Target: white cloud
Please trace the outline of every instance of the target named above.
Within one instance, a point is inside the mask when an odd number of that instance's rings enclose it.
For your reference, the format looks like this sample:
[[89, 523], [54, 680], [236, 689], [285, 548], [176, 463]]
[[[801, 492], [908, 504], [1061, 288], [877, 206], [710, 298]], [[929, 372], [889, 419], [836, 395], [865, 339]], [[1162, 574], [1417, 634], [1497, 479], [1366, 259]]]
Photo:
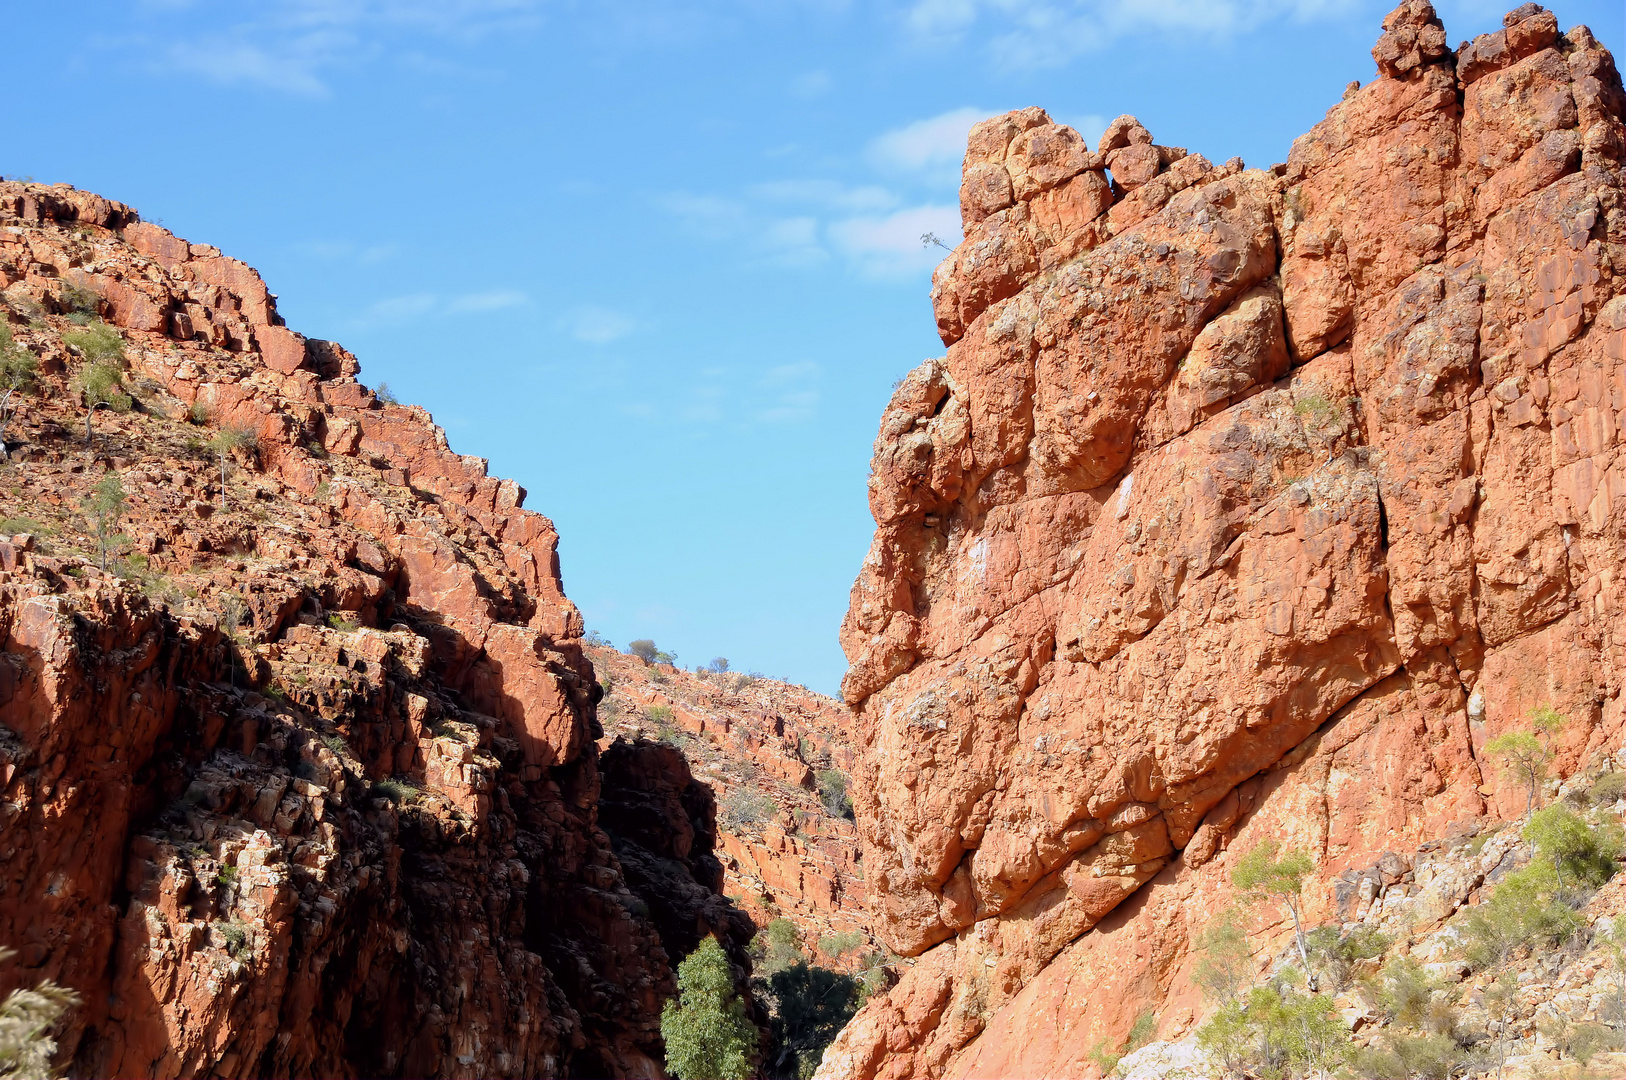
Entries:
[[[152, 66], [159, 73], [192, 75], [220, 85], [253, 87], [296, 96], [319, 98], [329, 93], [328, 75], [334, 71], [359, 66], [388, 53], [398, 52], [426, 71], [438, 62], [403, 44], [414, 37], [440, 44], [450, 41], [468, 43], [500, 33], [513, 34], [535, 26], [539, 22], [540, 0], [252, 0], [208, 7], [172, 1], [144, 4], [151, 29], [143, 39], [116, 42], [121, 49], [158, 58]], [[480, 72], [453, 65], [441, 68], [443, 74]], [[216, 10], [227, 12], [226, 18], [212, 18]]]
[[454, 313], [471, 313], [484, 312], [523, 306], [530, 301], [525, 293], [513, 290], [496, 290], [488, 292], [469, 294], [454, 298], [448, 305], [448, 311]]
[[438, 304], [438, 298], [432, 293], [415, 293], [379, 300], [369, 305], [362, 310], [358, 323], [370, 327], [400, 325], [418, 320], [432, 312]]
[[898, 197], [885, 188], [877, 185], [850, 186], [831, 180], [814, 179], [776, 181], [754, 185], [746, 190], [749, 194], [768, 201], [810, 204], [823, 208], [851, 212], [871, 211], [888, 209], [897, 204]]
[[588, 344], [603, 345], [627, 336], [635, 330], [635, 323], [626, 315], [607, 308], [589, 305], [578, 309], [568, 319], [569, 333], [577, 340]]
[[977, 32], [990, 40], [989, 48], [999, 66], [1014, 70], [1061, 65], [1080, 55], [1096, 51], [1127, 35], [1147, 31], [1169, 35], [1227, 35], [1252, 29], [1272, 19], [1308, 20], [1333, 16], [1353, 9], [1356, 0], [916, 0], [905, 14], [904, 23], [916, 36], [927, 40], [960, 37], [980, 23], [988, 24]]
[[957, 172], [964, 155], [967, 135], [972, 126], [989, 115], [985, 110], [973, 107], [963, 107], [883, 133], [872, 141], [868, 148], [868, 158], [877, 168], [891, 172], [940, 174], [950, 167]]
[[884, 217], [857, 217], [838, 222], [831, 226], [830, 232], [835, 245], [852, 259], [864, 272], [877, 276], [896, 276], [928, 270], [942, 259], [942, 250], [922, 242], [923, 234], [933, 233], [951, 248], [961, 240], [959, 209], [955, 206], [927, 205], [900, 210]]

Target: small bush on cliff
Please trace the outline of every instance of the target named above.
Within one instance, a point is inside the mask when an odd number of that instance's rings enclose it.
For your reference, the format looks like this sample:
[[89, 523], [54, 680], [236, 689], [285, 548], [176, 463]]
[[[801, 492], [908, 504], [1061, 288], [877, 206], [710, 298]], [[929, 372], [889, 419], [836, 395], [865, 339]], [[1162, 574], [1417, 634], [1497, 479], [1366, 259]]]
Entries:
[[769, 975], [802, 961], [800, 930], [789, 919], [776, 918], [752, 940], [753, 957], [760, 975]]
[[657, 648], [652, 639], [637, 639], [629, 643], [627, 652], [647, 663], [653, 663], [657, 654]]
[[16, 394], [33, 390], [37, 381], [38, 361], [31, 353], [15, 344], [9, 322], [0, 315], [0, 459], [5, 458], [4, 443], [5, 429], [15, 410], [12, 401]]
[[776, 802], [768, 796], [751, 790], [740, 790], [731, 794], [724, 799], [719, 807], [719, 820], [725, 829], [735, 831], [748, 826], [760, 826], [777, 815], [779, 808]]
[[1489, 741], [1484, 749], [1502, 760], [1506, 774], [1527, 786], [1526, 816], [1535, 808], [1539, 787], [1546, 777], [1552, 754], [1547, 741], [1565, 726], [1565, 718], [1549, 706], [1541, 706], [1531, 712], [1531, 728], [1510, 730]]
[[82, 505], [91, 534], [97, 546], [100, 568], [106, 571], [109, 552], [124, 539], [116, 530], [125, 508], [126, 498], [121, 479], [117, 473], [109, 471], [102, 478]]
[[[66, 1011], [80, 1002], [77, 994], [46, 979], [31, 989], [20, 988], [12, 991], [0, 1004], [0, 1076], [19, 1079], [55, 1076], [52, 1060], [57, 1045], [51, 1033], [57, 1022]], [[13, 949], [0, 947], [0, 963], [9, 963], [16, 955]]]
[[1381, 957], [1391, 944], [1390, 938], [1374, 928], [1358, 927], [1347, 935], [1342, 934], [1337, 926], [1329, 925], [1316, 928], [1306, 936], [1312, 961], [1335, 992], [1341, 992], [1349, 988], [1354, 978], [1355, 966], [1359, 961]]
[[1194, 966], [1193, 979], [1212, 1004], [1223, 1005], [1235, 1000], [1240, 990], [1251, 981], [1255, 971], [1242, 912], [1232, 906], [1223, 911], [1210, 922], [1196, 939], [1195, 950], [1199, 958]]
[[732, 966], [715, 937], [709, 937], [677, 967], [678, 996], [664, 1004], [661, 1017], [661, 1032], [666, 1048], [666, 1065], [669, 1072], [680, 1080], [748, 1080], [761, 1035], [747, 1017], [735, 985]]
[[866, 937], [860, 932], [855, 930], [833, 933], [819, 939], [818, 948], [821, 953], [837, 961], [847, 954], [863, 946]]
[[818, 788], [822, 805], [831, 816], [849, 819], [853, 819], [853, 805], [848, 794], [848, 779], [840, 770], [830, 769], [821, 771], [817, 774]]
[[226, 509], [228, 470], [228, 458], [238, 453], [252, 453], [257, 447], [257, 437], [253, 432], [245, 428], [224, 425], [207, 445], [217, 456], [220, 469], [221, 495], [221, 508]]
[[[92, 419], [94, 413], [99, 407], [121, 413], [130, 411], [134, 403], [123, 387], [122, 342], [111, 328], [102, 327], [117, 343], [116, 354], [109, 354], [107, 341], [92, 330], [84, 331], [80, 349], [89, 361], [74, 380], [74, 388], [81, 396], [85, 410], [86, 434], [87, 444], [93, 438]], [[67, 334], [63, 339], [70, 342], [81, 335]]]
[[1349, 1032], [1336, 1013], [1332, 997], [1315, 993], [1307, 994], [1279, 983], [1253, 989], [1245, 999], [1237, 999], [1221, 1007], [1197, 1032], [1198, 1043], [1218, 1069], [1228, 1075], [1251, 1075], [1282, 1079], [1327, 1074], [1340, 1067], [1350, 1051]]

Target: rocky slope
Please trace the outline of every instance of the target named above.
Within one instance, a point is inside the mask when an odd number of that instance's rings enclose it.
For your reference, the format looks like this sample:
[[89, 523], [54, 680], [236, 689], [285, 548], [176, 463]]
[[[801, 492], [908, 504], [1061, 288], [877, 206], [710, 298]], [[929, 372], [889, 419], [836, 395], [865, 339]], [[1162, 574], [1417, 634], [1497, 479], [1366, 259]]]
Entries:
[[[18, 947], [20, 964], [0, 973], [0, 991], [49, 977], [83, 995], [61, 1042], [76, 1072], [94, 1075], [659, 1075], [659, 1006], [672, 991], [672, 963], [715, 930], [744, 967], [751, 921], [721, 898], [710, 794], [672, 750], [644, 742], [597, 750], [599, 688], [581, 646], [581, 618], [561, 590], [552, 524], [524, 508], [519, 485], [487, 476], [484, 460], [454, 454], [425, 410], [382, 400], [360, 383], [350, 353], [286, 329], [262, 280], [244, 264], [140, 221], [129, 207], [62, 186], [0, 183], [0, 316], [15, 343], [1, 359], [19, 377], [0, 475], [0, 810], [0, 941]], [[84, 405], [93, 392], [105, 399], [87, 442]], [[615, 850], [643, 858], [631, 888]], [[97, 537], [95, 501], [113, 508]]]
[[1560, 34], [1555, 16], [1531, 3], [1507, 15], [1503, 29], [1452, 49], [1430, 5], [1410, 0], [1385, 18], [1373, 82], [1357, 85], [1268, 172], [1161, 146], [1130, 116], [1113, 122], [1095, 151], [1036, 107], [987, 120], [970, 132], [960, 195], [967, 237], [935, 273], [932, 298], [947, 354], [908, 375], [882, 415], [869, 492], [877, 529], [842, 631], [857, 722], [856, 801], [870, 900], [883, 941], [919, 961], [889, 994], [871, 1001], [825, 1056], [822, 1076], [1091, 1075], [1090, 1047], [1119, 1044], [1147, 1009], [1166, 1038], [1190, 1028], [1200, 1004], [1189, 980], [1189, 939], [1227, 899], [1230, 863], [1264, 837], [1305, 846], [1319, 866], [1306, 903], [1315, 922], [1332, 914], [1338, 875], [1451, 833], [1454, 822], [1523, 813], [1523, 793], [1484, 757], [1484, 744], [1547, 704], [1569, 719], [1556, 744], [1560, 774], [1622, 744], [1626, 550], [1626, 405], [1622, 89], [1613, 60], [1584, 26]]
[[855, 827], [847, 814], [832, 811], [823, 794], [848, 776], [854, 763], [847, 730], [849, 714], [841, 703], [793, 684], [737, 672], [690, 672], [668, 664], [649, 664], [632, 655], [589, 644], [585, 650], [606, 691], [599, 708], [606, 749], [617, 739], [663, 740], [680, 749], [720, 804], [716, 849], [723, 868], [725, 893], [762, 928], [776, 918], [788, 918], [800, 931], [804, 955], [818, 965], [850, 971], [875, 963], [875, 940], [869, 930], [865, 880]]

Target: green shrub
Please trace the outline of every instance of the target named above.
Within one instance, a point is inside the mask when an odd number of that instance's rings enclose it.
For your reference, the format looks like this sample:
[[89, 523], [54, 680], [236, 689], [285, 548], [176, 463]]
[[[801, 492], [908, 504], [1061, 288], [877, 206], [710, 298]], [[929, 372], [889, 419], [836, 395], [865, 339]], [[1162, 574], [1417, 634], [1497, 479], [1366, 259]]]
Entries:
[[783, 917], [771, 920], [766, 928], [758, 933], [752, 942], [753, 952], [758, 960], [758, 973], [765, 975], [781, 970], [802, 960], [800, 931], [793, 922]]
[[64, 313], [71, 318], [76, 315], [84, 317], [95, 317], [100, 311], [100, 297], [88, 288], [72, 283], [63, 283], [58, 296], [59, 303]]
[[119, 413], [128, 412], [133, 406], [133, 399], [124, 391], [122, 365], [113, 359], [92, 359], [74, 379], [74, 389], [81, 395], [85, 409], [87, 443], [92, 439], [92, 416], [97, 409], [102, 408]]
[[839, 960], [848, 953], [863, 946], [866, 940], [865, 935], [858, 931], [843, 931], [824, 936], [818, 942], [819, 951], [834, 960]]
[[227, 864], [220, 867], [217, 871], [215, 877], [216, 882], [221, 885], [230, 886], [236, 883], [238, 876], [238, 868], [234, 865]]
[[646, 663], [654, 663], [658, 652], [655, 643], [650, 639], [638, 639], [629, 643], [628, 652]]
[[1242, 914], [1236, 907], [1229, 907], [1209, 922], [1194, 942], [1198, 958], [1193, 971], [1193, 979], [1211, 1004], [1224, 1004], [1234, 1000], [1241, 989], [1251, 981], [1255, 971]]
[[1378, 957], [1387, 951], [1391, 943], [1389, 937], [1373, 927], [1359, 926], [1345, 937], [1336, 926], [1322, 926], [1311, 931], [1306, 939], [1312, 964], [1326, 977], [1335, 991], [1341, 992], [1352, 984], [1356, 962]]
[[831, 816], [849, 819], [853, 819], [853, 805], [847, 791], [847, 777], [838, 769], [821, 770], [817, 775], [818, 788], [822, 805]]
[[1591, 784], [1588, 790], [1588, 800], [1591, 805], [1610, 806], [1617, 802], [1626, 792], [1626, 772], [1614, 771], [1604, 774]]
[[1558, 891], [1599, 888], [1612, 878], [1618, 869], [1623, 847], [1620, 827], [1612, 823], [1594, 827], [1562, 806], [1553, 806], [1534, 813], [1523, 831], [1524, 837], [1532, 843], [1539, 859], [1551, 864]]
[[81, 505], [89, 525], [89, 530], [97, 546], [101, 569], [106, 571], [109, 552], [124, 539], [116, 530], [125, 508], [126, 498], [121, 479], [116, 472], [109, 471], [98, 481], [91, 494]]
[[387, 382], [381, 381], [373, 392], [378, 401], [387, 405], [395, 405], [399, 404], [399, 400], [392, 390]]
[[733, 971], [725, 953], [714, 937], [709, 937], [677, 967], [677, 997], [665, 1003], [661, 1016], [661, 1033], [665, 1043], [667, 1071], [680, 1080], [748, 1080], [761, 1035], [748, 1018], [735, 985]]
[[234, 920], [220, 925], [219, 929], [225, 941], [227, 952], [234, 957], [237, 957], [248, 948], [249, 942], [247, 928], [240, 922]]
[[325, 620], [328, 627], [346, 633], [354, 632], [359, 629], [360, 624], [353, 614], [344, 612], [329, 612]]
[[771, 820], [779, 811], [778, 805], [770, 796], [748, 789], [741, 789], [724, 798], [719, 808], [719, 822], [728, 830], [735, 831], [748, 826], [759, 826]]
[[1333, 999], [1329, 995], [1301, 993], [1288, 987], [1258, 987], [1246, 997], [1222, 1005], [1197, 1032], [1198, 1043], [1216, 1068], [1233, 1074], [1248, 1073], [1268, 1077], [1286, 1077], [1329, 1072], [1340, 1067], [1350, 1052], [1349, 1032], [1336, 1013]]
[[387, 778], [372, 784], [371, 794], [386, 798], [395, 805], [409, 804], [418, 800], [422, 794], [421, 790], [409, 782], [395, 778]]

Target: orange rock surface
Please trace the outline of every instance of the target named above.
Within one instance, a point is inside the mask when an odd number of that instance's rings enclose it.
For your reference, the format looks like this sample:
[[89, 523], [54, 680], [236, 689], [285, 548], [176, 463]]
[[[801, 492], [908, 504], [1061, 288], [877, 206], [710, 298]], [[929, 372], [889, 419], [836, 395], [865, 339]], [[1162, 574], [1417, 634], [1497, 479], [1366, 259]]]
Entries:
[[1268, 172], [1160, 146], [1131, 116], [1114, 121], [1094, 152], [1036, 108], [983, 121], [969, 135], [961, 199], [966, 238], [935, 273], [931, 299], [947, 353], [910, 373], [882, 415], [868, 494], [877, 526], [842, 632], [857, 723], [856, 808], [877, 932], [890, 947], [920, 959], [890, 993], [872, 1000], [825, 1055], [824, 1077], [1094, 1075], [1091, 1049], [1118, 1046], [1139, 1013], [1152, 1009], [1164, 1038], [1196, 1020], [1187, 943], [1226, 898], [1230, 863], [1265, 836], [1306, 846], [1319, 865], [1307, 902], [1312, 919], [1329, 917], [1336, 877], [1483, 815], [1523, 813], [1523, 791], [1483, 756], [1484, 743], [1549, 704], [1570, 719], [1557, 745], [1559, 772], [1622, 742], [1626, 556], [1626, 207], [1622, 201], [1622, 85], [1613, 60], [1584, 26], [1559, 34], [1555, 17], [1532, 3], [1508, 15], [1504, 29], [1452, 50], [1430, 5], [1409, 0], [1384, 20], [1376, 80], [1352, 90]]
[[[599, 707], [606, 749], [616, 740], [665, 739], [679, 747], [725, 811], [718, 816], [716, 849], [723, 871], [723, 890], [762, 928], [775, 918], [788, 918], [801, 932], [804, 954], [818, 965], [851, 971], [867, 962], [864, 949], [872, 944], [865, 877], [855, 825], [848, 817], [834, 813], [821, 801], [817, 777], [832, 770], [846, 776], [852, 767], [847, 710], [840, 702], [786, 682], [740, 673], [689, 672], [667, 664], [651, 664], [611, 648], [588, 645], [586, 651], [608, 692]], [[726, 808], [741, 797], [771, 800], [760, 820], [734, 821]], [[847, 935], [840, 957], [818, 950], [819, 943], [835, 935]]]
[[[711, 795], [673, 751], [648, 744], [618, 747], [600, 764], [594, 670], [582, 650], [580, 614], [561, 592], [553, 525], [522, 507], [525, 491], [451, 449], [424, 409], [382, 401], [358, 381], [354, 356], [283, 327], [264, 283], [248, 266], [140, 221], [128, 207], [68, 187], [0, 182], [0, 318], [40, 369], [35, 391], [13, 396], [0, 501], [0, 943], [17, 947], [19, 962], [0, 972], [0, 992], [49, 977], [82, 995], [60, 1043], [76, 1074], [113, 1076], [354, 1075], [454, 1076], [661, 1075], [660, 1007], [673, 990], [673, 963], [716, 932], [745, 971], [751, 921], [721, 897]], [[90, 442], [75, 379], [87, 366], [73, 335], [101, 318], [119, 330], [132, 411], [96, 411]], [[87, 498], [111, 474], [126, 492], [108, 552], [95, 542]], [[205, 445], [224, 427], [250, 436], [227, 455]]]

